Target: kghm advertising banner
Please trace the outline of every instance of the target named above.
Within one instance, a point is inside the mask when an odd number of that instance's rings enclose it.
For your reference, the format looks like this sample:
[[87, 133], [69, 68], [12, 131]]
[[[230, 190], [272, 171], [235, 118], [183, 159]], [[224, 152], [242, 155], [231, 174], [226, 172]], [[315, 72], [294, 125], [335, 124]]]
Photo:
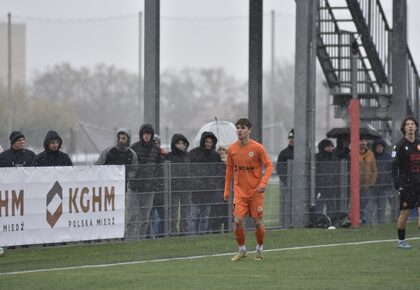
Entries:
[[124, 237], [125, 217], [125, 171], [124, 166], [92, 166], [84, 167], [77, 167], [0, 168], [0, 246], [39, 244], [103, 239], [120, 238]]

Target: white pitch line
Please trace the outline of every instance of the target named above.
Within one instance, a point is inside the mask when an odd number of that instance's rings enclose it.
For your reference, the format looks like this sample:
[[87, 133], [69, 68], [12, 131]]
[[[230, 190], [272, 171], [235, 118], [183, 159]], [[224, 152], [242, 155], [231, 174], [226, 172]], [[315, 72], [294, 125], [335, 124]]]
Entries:
[[[163, 259], [147, 260], [139, 261], [123, 262], [106, 264], [92, 265], [86, 265], [67, 267], [53, 268], [43, 269], [29, 270], [10, 272], [0, 273], [0, 276], [6, 276], [22, 274], [26, 274], [57, 271], [99, 268], [140, 264], [161, 262], [182, 260], [199, 259], [213, 257], [229, 256], [237, 253], [235, 252], [233, 253], [227, 253], [204, 255], [184, 257], [169, 258]], [[352, 242], [329, 244], [314, 245], [308, 246], [303, 246], [284, 248], [273, 249], [263, 250], [266, 252], [274, 252], [285, 251], [298, 250], [311, 249], [333, 247], [343, 246], [362, 245], [379, 243], [396, 242], [398, 239], [390, 239], [386, 240], [377, 240], [356, 242]], [[407, 240], [419, 240], [420, 237], [414, 237], [412, 238], [407, 238]], [[256, 251], [251, 251], [252, 253]]]

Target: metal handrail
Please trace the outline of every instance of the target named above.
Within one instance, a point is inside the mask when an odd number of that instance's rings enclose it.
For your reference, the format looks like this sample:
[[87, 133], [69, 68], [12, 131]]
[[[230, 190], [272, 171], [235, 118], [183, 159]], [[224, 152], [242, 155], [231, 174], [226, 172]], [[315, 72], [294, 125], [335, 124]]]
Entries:
[[387, 79], [388, 85], [390, 84], [390, 49], [391, 29], [386, 19], [385, 13], [379, 0], [356, 0], [359, 4], [360, 10], [363, 16], [364, 20], [364, 24], [367, 28], [368, 36], [365, 36], [370, 38], [376, 52], [378, 56], [379, 60], [384, 72]]

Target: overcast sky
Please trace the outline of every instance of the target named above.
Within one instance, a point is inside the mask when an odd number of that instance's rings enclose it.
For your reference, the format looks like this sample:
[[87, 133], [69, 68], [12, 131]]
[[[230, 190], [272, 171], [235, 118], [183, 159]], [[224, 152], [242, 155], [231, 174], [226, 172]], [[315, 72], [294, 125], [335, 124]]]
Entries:
[[[12, 21], [27, 24], [27, 77], [31, 76], [33, 72], [58, 63], [68, 62], [75, 66], [91, 66], [98, 63], [103, 63], [138, 72], [138, 13], [144, 9], [144, 0], [0, 0], [0, 22], [6, 22], [8, 12], [12, 12]], [[246, 79], [248, 66], [248, 0], [161, 0], [161, 71], [168, 68], [195, 67], [213, 67], [220, 66], [240, 78]], [[275, 23], [276, 61], [294, 61], [295, 30], [295, 0], [264, 0], [264, 67], [269, 70], [270, 56], [270, 37], [271, 33], [270, 10], [276, 11]], [[420, 65], [420, 33], [420, 21], [417, 12], [420, 8], [419, 0], [408, 0], [409, 10], [409, 44], [417, 65]], [[382, 1], [390, 23], [392, 23], [392, 0]]]

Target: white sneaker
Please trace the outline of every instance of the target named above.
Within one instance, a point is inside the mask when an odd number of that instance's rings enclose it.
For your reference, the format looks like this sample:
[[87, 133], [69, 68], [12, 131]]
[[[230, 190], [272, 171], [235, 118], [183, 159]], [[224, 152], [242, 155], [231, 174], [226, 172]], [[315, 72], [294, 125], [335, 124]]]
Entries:
[[255, 260], [259, 261], [264, 259], [263, 254], [263, 250], [256, 250], [255, 259]]
[[397, 248], [406, 249], [411, 249], [411, 246], [405, 241], [407, 240], [400, 240], [399, 242], [398, 240], [397, 247]]
[[247, 252], [246, 250], [244, 251], [240, 251], [235, 255], [231, 258], [231, 261], [239, 261], [247, 257]]

